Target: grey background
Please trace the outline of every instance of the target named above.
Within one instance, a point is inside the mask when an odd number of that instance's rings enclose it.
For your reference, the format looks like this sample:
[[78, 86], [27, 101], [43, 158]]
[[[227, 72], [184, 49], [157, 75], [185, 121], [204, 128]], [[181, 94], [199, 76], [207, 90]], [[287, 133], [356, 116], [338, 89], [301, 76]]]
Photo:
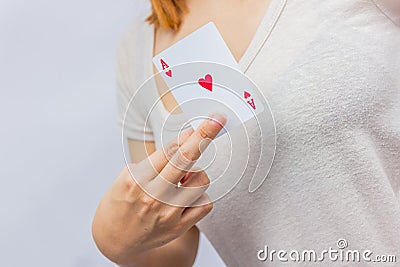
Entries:
[[[9, 267], [20, 266], [113, 266], [97, 250], [91, 238], [91, 221], [98, 201], [124, 165], [119, 132], [116, 125], [116, 109], [114, 72], [116, 43], [134, 14], [144, 8], [145, 3], [138, 0], [107, 1], [103, 0], [62, 0], [58, 1], [44, 0], [29, 1], [15, 0], [0, 0], [0, 217], [0, 265]], [[196, 266], [219, 266], [223, 265], [206, 240], [202, 239], [201, 246]]]

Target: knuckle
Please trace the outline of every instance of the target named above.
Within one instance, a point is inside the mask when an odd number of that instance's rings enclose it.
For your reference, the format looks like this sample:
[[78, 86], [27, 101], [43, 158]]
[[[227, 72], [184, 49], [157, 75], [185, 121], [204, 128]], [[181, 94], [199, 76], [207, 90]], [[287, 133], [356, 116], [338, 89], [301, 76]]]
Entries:
[[190, 129], [180, 134], [177, 141], [178, 146], [181, 146], [189, 136], [193, 133], [193, 129], [191, 127]]
[[178, 155], [179, 162], [181, 162], [185, 164], [185, 165], [191, 161], [196, 159], [196, 154], [191, 151], [192, 150], [186, 149], [180, 149], [180, 153]]
[[158, 219], [158, 222], [161, 224], [165, 224], [163, 225], [169, 224], [175, 220], [175, 212], [171, 209], [165, 209], [160, 215]]
[[141, 204], [146, 207], [150, 207], [150, 208], [154, 206], [156, 203], [156, 202], [153, 198], [148, 196], [145, 193], [144, 195], [141, 199]]
[[174, 156], [176, 152], [179, 148], [179, 143], [178, 145], [177, 141], [173, 141], [171, 142], [165, 147], [164, 152], [166, 156], [166, 157], [169, 161]]
[[130, 177], [128, 177], [125, 182], [125, 201], [132, 203], [136, 201], [142, 191], [139, 185]]
[[145, 214], [150, 212], [151, 211], [156, 210], [159, 206], [159, 202], [146, 194], [145, 194], [141, 197], [140, 202], [140, 207], [139, 209], [142, 214]]
[[207, 139], [211, 138], [211, 134], [208, 129], [204, 126], [200, 127], [198, 129], [198, 134], [201, 139]]

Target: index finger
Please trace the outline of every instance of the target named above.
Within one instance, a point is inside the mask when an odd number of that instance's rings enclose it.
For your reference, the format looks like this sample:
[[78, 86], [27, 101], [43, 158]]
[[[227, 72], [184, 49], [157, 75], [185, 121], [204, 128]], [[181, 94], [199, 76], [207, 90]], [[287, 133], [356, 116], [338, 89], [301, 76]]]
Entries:
[[178, 150], [174, 156], [164, 168], [160, 173], [161, 177], [172, 183], [177, 184], [193, 165], [200, 156], [202, 152], [218, 134], [223, 128], [226, 123], [226, 119], [224, 115], [216, 113], [202, 123], [198, 128], [182, 145]]
[[168, 144], [166, 146], [159, 149], [154, 152], [146, 158], [137, 164], [136, 164], [134, 168], [130, 168], [131, 173], [134, 178], [136, 182], [142, 181], [144, 182], [149, 181], [158, 176], [162, 170], [176, 153], [179, 148], [193, 133], [193, 129], [183, 132], [179, 137]]

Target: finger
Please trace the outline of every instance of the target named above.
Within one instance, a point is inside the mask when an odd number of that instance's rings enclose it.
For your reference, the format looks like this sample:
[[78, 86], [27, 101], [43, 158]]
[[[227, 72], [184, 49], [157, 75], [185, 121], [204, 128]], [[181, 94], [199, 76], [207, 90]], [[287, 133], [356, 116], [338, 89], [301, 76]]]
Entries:
[[178, 206], [184, 207], [188, 207], [190, 206], [201, 197], [201, 196], [207, 189], [210, 183], [210, 180], [205, 172], [198, 169], [190, 171], [186, 176], [186, 180], [179, 189], [179, 193], [175, 195], [175, 200], [174, 202], [178, 204]]
[[173, 206], [182, 207], [188, 207], [192, 205], [207, 189], [210, 182], [209, 178], [205, 172], [198, 169], [192, 169], [187, 175], [188, 179], [182, 186], [178, 187], [175, 184], [169, 183], [162, 179], [154, 179], [148, 183], [147, 188], [150, 193], [158, 199], [163, 202]]
[[178, 150], [181, 145], [193, 134], [194, 129], [189, 129], [181, 134], [179, 137], [165, 146], [152, 153], [152, 154], [142, 161], [135, 166], [136, 173], [147, 173], [151, 172], [152, 179], [153, 178], [158, 175], [175, 154]]
[[222, 115], [218, 114], [214, 114], [211, 118], [202, 123], [199, 127], [180, 147], [176, 153], [173, 157], [160, 173], [160, 177], [163, 178], [169, 182], [175, 184], [177, 184], [186, 173], [193, 165], [196, 160], [200, 157], [201, 153], [223, 128], [226, 122], [226, 118]]
[[185, 188], [189, 188], [204, 187], [209, 185], [210, 183], [208, 176], [205, 171], [198, 167], [193, 167], [184, 177], [181, 181], [182, 186], [180, 187]]
[[181, 217], [181, 222], [185, 225], [193, 225], [195, 224], [207, 215], [213, 208], [213, 204], [208, 195], [204, 193], [194, 204], [195, 206], [184, 209], [184, 210]]

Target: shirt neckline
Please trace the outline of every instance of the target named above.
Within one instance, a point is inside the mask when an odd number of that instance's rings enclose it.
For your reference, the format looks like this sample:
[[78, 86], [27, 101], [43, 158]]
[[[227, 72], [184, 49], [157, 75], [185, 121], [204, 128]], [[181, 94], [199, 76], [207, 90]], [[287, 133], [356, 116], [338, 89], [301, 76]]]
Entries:
[[[248, 47], [240, 59], [238, 63], [242, 71], [246, 73], [262, 48], [270, 36], [284, 9], [288, 0], [271, 0], [271, 1]], [[148, 74], [147, 72], [148, 77], [154, 77], [153, 68], [153, 61], [152, 63], [154, 44], [154, 28], [152, 25], [146, 24], [147, 29], [146, 32], [145, 45], [147, 50], [146, 53], [146, 59], [149, 59], [149, 64], [145, 63]], [[175, 119], [168, 121], [171, 127], [175, 128], [186, 121], [185, 117], [183, 113], [175, 114], [171, 113], [165, 108], [164, 103], [160, 102], [159, 109], [161, 115], [164, 119], [169, 116]], [[152, 93], [155, 93], [156, 100], [160, 97], [154, 79], [151, 79], [152, 87]]]
[[241, 58], [238, 62], [243, 72], [246, 73], [262, 48], [270, 36], [284, 9], [288, 0], [271, 0], [270, 4], [265, 13], [249, 45]]

